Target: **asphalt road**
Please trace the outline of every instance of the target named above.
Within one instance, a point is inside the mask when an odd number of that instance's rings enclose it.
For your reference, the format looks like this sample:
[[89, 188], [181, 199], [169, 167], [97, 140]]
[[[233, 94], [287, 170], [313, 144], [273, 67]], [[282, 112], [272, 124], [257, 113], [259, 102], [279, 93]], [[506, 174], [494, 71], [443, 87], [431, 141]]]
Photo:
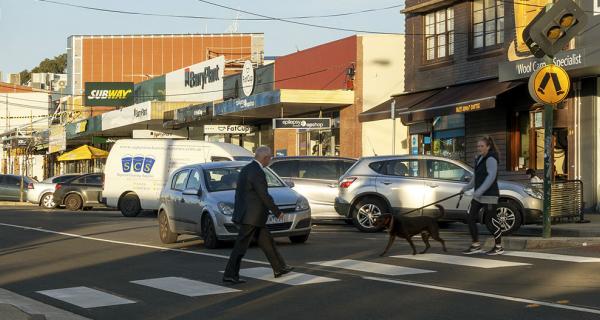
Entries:
[[[65, 313], [55, 319], [79, 318], [105, 319], [427, 319], [600, 319], [600, 247], [540, 251], [538, 256], [530, 252], [494, 257], [479, 255], [465, 259], [459, 252], [470, 243], [464, 227], [442, 231], [449, 250], [446, 254], [434, 240], [429, 255], [410, 256], [410, 247], [399, 238], [387, 257], [378, 257], [386, 242], [386, 233], [364, 234], [342, 223], [316, 223], [308, 243], [296, 245], [284, 238], [277, 241], [280, 251], [289, 264], [296, 267], [295, 273], [276, 282], [260, 249], [251, 247], [242, 266], [248, 283], [234, 286], [221, 284], [221, 278], [231, 246], [215, 250], [205, 249], [198, 238], [186, 236], [174, 245], [164, 245], [159, 241], [156, 217], [150, 214], [135, 218], [124, 218], [118, 212], [102, 211], [71, 212], [63, 210], [46, 211], [35, 208], [0, 208], [0, 298], [8, 296]], [[418, 237], [415, 242], [420, 250], [423, 246]]]

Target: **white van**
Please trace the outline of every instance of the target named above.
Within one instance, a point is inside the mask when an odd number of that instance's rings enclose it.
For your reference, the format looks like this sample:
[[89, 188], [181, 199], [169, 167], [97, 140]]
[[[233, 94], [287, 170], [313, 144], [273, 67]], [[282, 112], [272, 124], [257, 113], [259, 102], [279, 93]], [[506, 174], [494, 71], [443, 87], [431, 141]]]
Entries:
[[118, 208], [124, 216], [131, 217], [137, 216], [141, 210], [158, 210], [160, 193], [172, 171], [183, 166], [197, 163], [221, 161], [248, 161], [253, 158], [253, 154], [244, 148], [232, 144], [191, 140], [145, 139], [119, 139], [112, 148], [107, 159], [104, 172], [105, 176], [103, 195], [103, 201], [107, 206]]

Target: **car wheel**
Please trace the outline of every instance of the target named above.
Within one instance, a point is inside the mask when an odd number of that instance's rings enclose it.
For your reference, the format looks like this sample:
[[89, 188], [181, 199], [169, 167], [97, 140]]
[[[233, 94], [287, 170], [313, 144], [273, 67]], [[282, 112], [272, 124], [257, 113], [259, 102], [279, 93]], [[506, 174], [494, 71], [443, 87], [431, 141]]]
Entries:
[[304, 235], [290, 236], [289, 238], [292, 243], [299, 244], [304, 243], [308, 240], [309, 236], [309, 234], [306, 234]]
[[70, 194], [65, 198], [64, 203], [67, 210], [76, 211], [82, 208], [82, 203], [83, 203], [82, 199], [79, 195], [75, 194]]
[[208, 215], [203, 219], [202, 228], [202, 233], [204, 241], [204, 245], [206, 248], [213, 249], [220, 247], [221, 241], [217, 237], [215, 228], [212, 220]]
[[[497, 217], [499, 222], [502, 227], [503, 235], [509, 235], [517, 231], [520, 227], [522, 223], [520, 211], [517, 205], [510, 201], [503, 202], [499, 202], [497, 209]], [[487, 227], [490, 231], [495, 229], [492, 219], [497, 219], [492, 215], [486, 215], [485, 219], [485, 223]]]
[[358, 201], [354, 208], [353, 213], [353, 222], [355, 226], [361, 231], [366, 232], [377, 232], [383, 229], [383, 227], [375, 227], [375, 219], [383, 213], [387, 211], [387, 205], [381, 200], [376, 198], [368, 197]]
[[159, 235], [162, 243], [167, 244], [173, 243], [177, 241], [178, 235], [178, 234], [171, 232], [169, 225], [168, 217], [166, 213], [163, 211], [161, 211], [158, 217], [159, 227]]
[[53, 209], [57, 207], [56, 203], [54, 201], [53, 197], [53, 193], [47, 193], [43, 195], [40, 201], [41, 206], [47, 209]]
[[141, 209], [140, 201], [138, 197], [135, 193], [126, 193], [121, 199], [119, 204], [119, 208], [123, 216], [128, 217], [136, 217], [140, 213]]

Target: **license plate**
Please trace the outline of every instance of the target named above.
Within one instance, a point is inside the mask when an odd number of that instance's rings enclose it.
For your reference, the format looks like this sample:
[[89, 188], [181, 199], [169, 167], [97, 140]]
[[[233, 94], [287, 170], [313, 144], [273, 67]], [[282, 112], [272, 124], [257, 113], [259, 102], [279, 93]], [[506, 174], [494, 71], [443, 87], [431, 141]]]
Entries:
[[282, 214], [284, 215], [280, 218], [278, 218], [273, 215], [269, 215], [266, 223], [269, 224], [276, 224], [288, 222], [290, 218], [290, 216], [286, 214]]

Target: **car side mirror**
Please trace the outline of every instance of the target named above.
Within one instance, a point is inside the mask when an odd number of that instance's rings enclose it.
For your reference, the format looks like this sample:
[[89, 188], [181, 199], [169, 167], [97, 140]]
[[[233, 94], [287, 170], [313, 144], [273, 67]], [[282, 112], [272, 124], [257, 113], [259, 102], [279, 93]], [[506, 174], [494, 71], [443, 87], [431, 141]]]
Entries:
[[464, 175], [462, 179], [465, 182], [470, 182], [472, 178], [472, 176], [470, 175]]
[[197, 189], [186, 189], [181, 193], [184, 195], [191, 195], [200, 196], [202, 195], [202, 191], [201, 189], [195, 190]]
[[291, 178], [282, 178], [283, 182], [289, 187], [291, 188], [295, 187], [295, 184]]

